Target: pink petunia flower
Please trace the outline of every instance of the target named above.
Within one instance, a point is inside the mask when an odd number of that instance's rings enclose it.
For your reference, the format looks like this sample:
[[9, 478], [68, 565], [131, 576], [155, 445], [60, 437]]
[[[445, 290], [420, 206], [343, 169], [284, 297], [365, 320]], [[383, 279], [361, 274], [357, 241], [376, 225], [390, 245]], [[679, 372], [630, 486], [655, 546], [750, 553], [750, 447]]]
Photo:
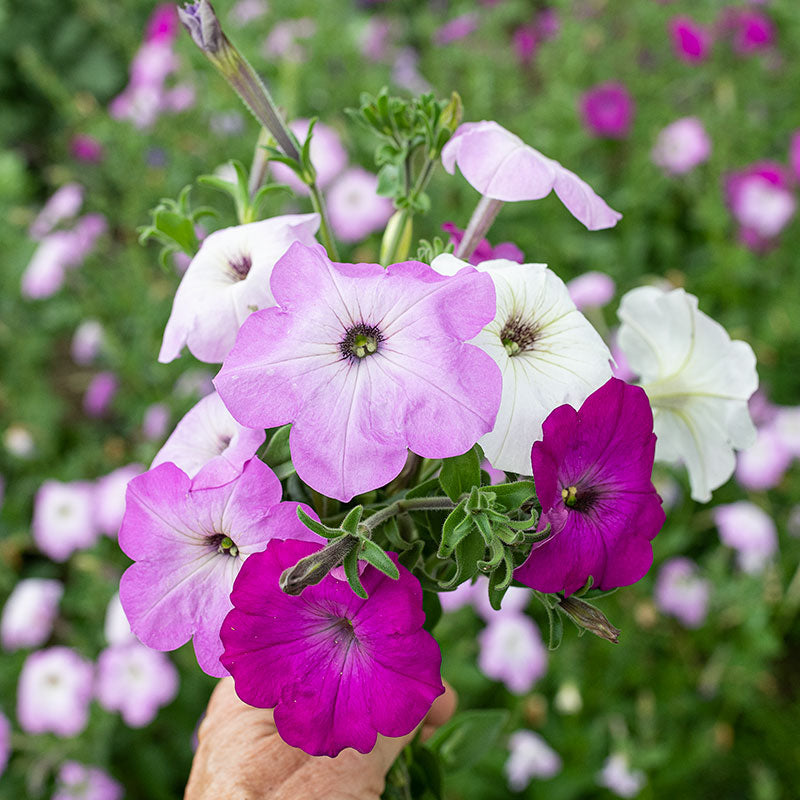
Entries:
[[208, 488], [222, 485], [233, 479], [241, 473], [245, 463], [253, 457], [265, 439], [265, 431], [261, 428], [248, 428], [235, 421], [216, 392], [212, 392], [197, 403], [182, 419], [152, 462], [152, 468], [166, 462], [172, 462], [191, 478], [197, 478], [193, 485]]
[[234, 608], [226, 617], [220, 634], [226, 648], [221, 661], [234, 677], [236, 692], [248, 705], [274, 709], [274, 720], [282, 740], [311, 754], [334, 756], [349, 746], [365, 754], [373, 749], [378, 733], [392, 738], [408, 734], [421, 722], [435, 698], [445, 691], [440, 678], [441, 655], [435, 639], [423, 628], [422, 593], [419, 581], [390, 554], [401, 575], [394, 581], [368, 564], [360, 578], [370, 598], [360, 599], [346, 582], [329, 575], [319, 584], [307, 587], [300, 596], [290, 596], [279, 590], [280, 573], [319, 547], [308, 542], [272, 541], [265, 551], [246, 561], [230, 593]]
[[70, 152], [75, 159], [84, 163], [96, 164], [102, 162], [105, 156], [104, 148], [100, 142], [95, 138], [86, 134], [76, 134], [70, 141]]
[[538, 30], [534, 24], [528, 24], [517, 27], [512, 34], [512, 45], [518, 60], [523, 66], [528, 67], [531, 63], [535, 55], [539, 45]]
[[108, 371], [103, 371], [95, 375], [90, 381], [83, 398], [83, 407], [86, 414], [94, 419], [105, 415], [119, 388], [119, 383], [115, 373]]
[[674, 51], [678, 58], [688, 63], [702, 62], [709, 56], [713, 40], [710, 32], [687, 16], [679, 16], [672, 19], [668, 25]]
[[741, 486], [754, 491], [761, 491], [778, 486], [791, 464], [793, 456], [791, 449], [787, 446], [777, 424], [770, 424], [758, 429], [755, 443], [738, 454], [735, 473], [736, 479]]
[[119, 536], [120, 547], [135, 563], [126, 570], [120, 582], [120, 598], [134, 634], [145, 644], [157, 650], [173, 650], [192, 638], [199, 665], [206, 673], [219, 677], [227, 674], [218, 661], [222, 650], [218, 629], [231, 606], [228, 597], [235, 577], [248, 555], [263, 549], [271, 538], [280, 537], [320, 540], [296, 519], [297, 503], [281, 502], [281, 483], [266, 465], [253, 457], [239, 477], [220, 487], [200, 488], [174, 464], [165, 463], [132, 480], [128, 488], [126, 510]]
[[749, 55], [767, 50], [775, 43], [776, 36], [775, 27], [771, 19], [765, 14], [754, 9], [741, 9], [726, 9], [722, 26], [732, 33], [733, 39], [732, 43], [734, 51], [740, 55]]
[[[500, 243], [493, 247], [487, 240], [483, 238], [470, 256], [469, 263], [475, 265], [491, 260], [502, 259], [522, 264], [524, 260], [524, 254], [513, 242], [506, 242]], [[441, 225], [443, 231], [449, 234], [450, 240], [457, 249], [464, 236], [464, 230], [457, 228], [452, 222], [446, 222]]]
[[449, 174], [453, 174], [457, 165], [465, 179], [485, 197], [505, 202], [542, 199], [553, 190], [574, 217], [591, 230], [613, 227], [621, 218], [620, 214], [612, 209], [579, 177], [552, 159], [548, 158], [494, 121], [462, 123], [443, 149], [441, 155], [443, 167]]
[[504, 769], [510, 788], [516, 792], [525, 790], [533, 778], [544, 779], [552, 778], [562, 770], [562, 761], [560, 757], [546, 742], [540, 735], [528, 730], [518, 730], [509, 736], [509, 757], [505, 765]]
[[608, 275], [598, 271], [588, 271], [566, 283], [570, 298], [580, 312], [588, 308], [601, 308], [607, 304], [613, 299], [616, 289], [615, 281]]
[[64, 586], [57, 580], [40, 578], [26, 578], [17, 583], [4, 605], [0, 622], [0, 639], [3, 649], [10, 651], [22, 648], [34, 648], [43, 645], [51, 635], [54, 621], [58, 614], [59, 604], [64, 592]]
[[253, 311], [275, 305], [269, 286], [269, 278], [274, 265], [293, 241], [313, 244], [319, 221], [318, 214], [281, 216], [216, 231], [205, 239], [183, 277], [176, 293], [171, 313], [165, 329], [158, 361], [166, 364], [178, 357], [184, 345], [200, 360], [210, 363], [220, 363], [232, 346], [242, 323]]
[[741, 569], [747, 573], [756, 574], [762, 572], [766, 565], [774, 556], [778, 548], [777, 530], [773, 520], [763, 509], [748, 501], [738, 501], [731, 504], [717, 506], [711, 511], [722, 542], [737, 551], [737, 561]]
[[162, 440], [168, 429], [171, 415], [168, 405], [161, 403], [154, 403], [146, 407], [142, 422], [142, 434], [147, 441], [157, 441]]
[[626, 87], [618, 82], [606, 82], [590, 89], [581, 96], [580, 111], [584, 126], [592, 136], [622, 140], [629, 135], [633, 120], [635, 109], [634, 102]]
[[696, 117], [683, 117], [665, 127], [659, 134], [651, 154], [652, 161], [668, 175], [684, 175], [703, 162], [707, 161], [711, 153], [711, 141], [701, 121]]
[[662, 526], [665, 518], [660, 499], [651, 481], [655, 447], [652, 412], [645, 391], [613, 378], [587, 398], [578, 412], [568, 404], [555, 409], [543, 424], [543, 440], [534, 443], [532, 451], [533, 475], [542, 509], [541, 524], [550, 523], [553, 535], [534, 547], [529, 558], [514, 574], [519, 581], [542, 592], [576, 592], [592, 575], [594, 587], [608, 589], [635, 583], [648, 571], [653, 559], [651, 542]]
[[360, 167], [352, 167], [343, 172], [330, 187], [326, 196], [331, 226], [336, 237], [346, 242], [356, 242], [373, 232], [383, 228], [393, 213], [393, 205], [391, 199], [377, 195], [378, 177]]
[[439, 46], [444, 46], [463, 39], [475, 32], [478, 28], [479, 21], [477, 13], [471, 12], [467, 12], [452, 19], [441, 26], [436, 32], [434, 36], [434, 43]]
[[43, 483], [35, 496], [32, 526], [34, 540], [41, 551], [55, 561], [64, 562], [75, 550], [89, 548], [97, 541], [99, 534], [93, 515], [94, 487], [90, 483], [81, 481], [66, 483], [50, 480]]
[[318, 491], [346, 502], [356, 495], [384, 485], [401, 472], [409, 449], [426, 458], [441, 458], [466, 452], [494, 423], [500, 399], [501, 376], [491, 357], [466, 342], [495, 316], [495, 295], [490, 278], [468, 267], [449, 279], [439, 275], [429, 266], [413, 260], [384, 268], [375, 264], [342, 264], [330, 262], [321, 246], [310, 248], [296, 242], [279, 261], [272, 272], [271, 289], [278, 306], [250, 315], [215, 380], [218, 392], [236, 420], [249, 427], [271, 427], [293, 422], [290, 443], [293, 463], [301, 479]]
[[82, 186], [74, 181], [62, 186], [50, 197], [29, 228], [29, 234], [33, 239], [40, 240], [54, 229], [59, 223], [72, 218], [76, 216], [82, 206], [84, 197], [84, 190]]
[[61, 766], [57, 775], [55, 791], [50, 800], [122, 800], [124, 794], [123, 787], [99, 767], [87, 766], [74, 761], [66, 761]]
[[89, 706], [93, 692], [93, 665], [68, 647], [53, 647], [32, 653], [25, 661], [20, 675], [17, 694], [17, 718], [22, 729], [27, 733], [36, 734], [51, 732], [61, 737], [71, 737], [80, 733], [88, 724]]
[[123, 466], [100, 478], [95, 482], [94, 497], [94, 517], [96, 525], [101, 532], [116, 539], [124, 514], [127, 483], [135, 477], [145, 471], [143, 465], [136, 463]]
[[529, 692], [536, 681], [547, 672], [547, 652], [536, 624], [528, 617], [519, 613], [507, 613], [496, 616], [478, 635], [479, 650], [478, 661], [479, 669], [489, 678], [502, 682], [512, 693], [520, 695]]
[[97, 667], [96, 696], [100, 705], [108, 711], [119, 711], [126, 725], [135, 728], [143, 727], [152, 721], [161, 707], [172, 702], [178, 691], [178, 672], [168, 657], [133, 640], [127, 643], [112, 646], [99, 653]]
[[73, 361], [77, 364], [85, 366], [92, 363], [99, 355], [103, 346], [105, 337], [103, 326], [99, 321], [92, 319], [83, 321], [76, 329], [72, 337], [70, 350]]
[[654, 598], [657, 606], [665, 613], [675, 617], [687, 628], [699, 628], [707, 616], [710, 591], [710, 581], [701, 577], [696, 564], [687, 558], [677, 557], [669, 560], [663, 564], [659, 572], [654, 592]]

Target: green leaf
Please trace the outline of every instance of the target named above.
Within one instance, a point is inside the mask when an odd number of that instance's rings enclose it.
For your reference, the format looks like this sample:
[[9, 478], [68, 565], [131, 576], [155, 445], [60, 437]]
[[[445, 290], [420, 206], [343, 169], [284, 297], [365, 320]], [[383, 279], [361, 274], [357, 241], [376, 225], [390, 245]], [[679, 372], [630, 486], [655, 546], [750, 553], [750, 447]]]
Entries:
[[562, 641], [564, 632], [563, 625], [563, 621], [560, 613], [554, 609], [547, 607], [546, 606], [549, 626], [548, 648], [552, 651], [557, 650]]
[[481, 536], [474, 533], [461, 540], [455, 549], [456, 571], [449, 581], [440, 582], [441, 589], [448, 590], [454, 588], [461, 583], [471, 579], [478, 571], [478, 561], [484, 557], [486, 546]]
[[273, 434], [264, 452], [263, 457], [264, 462], [269, 466], [273, 468], [278, 465], [287, 462], [291, 460], [291, 455], [289, 441], [291, 424], [287, 424], [277, 429]]
[[363, 511], [363, 506], [357, 505], [348, 512], [340, 526], [341, 529], [352, 535], [356, 535], [358, 527]]
[[319, 535], [329, 539], [334, 537], [343, 535], [345, 531], [329, 528], [309, 515], [302, 507], [298, 505], [296, 512], [299, 519], [309, 530]]
[[430, 632], [432, 631], [442, 616], [442, 608], [437, 591], [423, 591], [423, 610], [425, 614], [425, 622], [423, 627]]
[[442, 488], [449, 498], [456, 503], [462, 495], [468, 493], [473, 486], [480, 486], [480, 465], [477, 453], [473, 447], [461, 456], [443, 459], [442, 466], [439, 476], [439, 482]]
[[364, 560], [389, 577], [395, 580], [399, 579], [399, 570], [394, 562], [383, 550], [379, 545], [368, 539], [362, 539], [360, 558]]
[[353, 548], [345, 558], [343, 564], [345, 573], [349, 584], [354, 593], [363, 599], [368, 599], [368, 595], [361, 582], [359, 574], [358, 559], [358, 552], [357, 548]]
[[445, 768], [454, 771], [461, 769], [472, 769], [485, 753], [496, 744], [509, 717], [509, 711], [502, 709], [461, 711], [436, 731], [428, 741], [427, 746], [439, 755]]
[[523, 480], [510, 483], [492, 485], [489, 489], [496, 494], [495, 502], [507, 512], [510, 512], [519, 508], [525, 503], [536, 496], [534, 483], [530, 480]]
[[443, 526], [442, 531], [441, 542], [438, 551], [439, 558], [446, 558], [450, 556], [457, 545], [472, 530], [473, 522], [471, 515], [467, 514], [464, 508], [464, 500], [448, 515]]

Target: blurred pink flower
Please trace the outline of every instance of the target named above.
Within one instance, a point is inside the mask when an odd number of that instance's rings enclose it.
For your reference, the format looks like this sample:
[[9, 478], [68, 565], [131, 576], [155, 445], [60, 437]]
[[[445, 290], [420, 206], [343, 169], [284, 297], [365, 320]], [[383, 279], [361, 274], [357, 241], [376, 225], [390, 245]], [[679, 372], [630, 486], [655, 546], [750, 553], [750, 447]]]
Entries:
[[177, 36], [179, 28], [179, 22], [175, 6], [171, 3], [165, 3], [157, 6], [152, 13], [147, 23], [145, 37], [145, 41], [173, 41]]
[[639, 794], [646, 783], [646, 775], [640, 770], [632, 770], [626, 755], [620, 752], [609, 755], [604, 764], [602, 769], [596, 776], [597, 782], [619, 796], [625, 798], [632, 798]]
[[661, 130], [651, 153], [651, 160], [669, 175], [680, 175], [685, 174], [709, 159], [711, 152], [711, 141], [701, 121], [696, 117], [684, 117], [675, 121]]
[[104, 149], [101, 143], [95, 138], [89, 135], [83, 134], [77, 134], [70, 140], [70, 151], [75, 159], [87, 163], [100, 163], [104, 158]]
[[735, 476], [741, 486], [754, 491], [760, 491], [776, 487], [781, 481], [792, 461], [792, 453], [785, 445], [778, 431], [773, 424], [759, 429], [755, 443], [738, 454]]
[[436, 45], [443, 46], [465, 38], [477, 30], [478, 26], [478, 15], [474, 12], [469, 12], [460, 15], [445, 23], [438, 29], [434, 35], [434, 42]]
[[118, 380], [115, 374], [109, 371], [104, 371], [95, 375], [90, 382], [83, 397], [83, 407], [85, 412], [89, 417], [98, 418], [105, 415], [118, 390]]
[[4, 605], [0, 622], [0, 637], [3, 649], [10, 651], [22, 648], [34, 648], [43, 645], [51, 635], [54, 621], [57, 616], [59, 604], [64, 592], [64, 586], [57, 580], [40, 578], [26, 578], [17, 583]]
[[687, 628], [698, 628], [707, 617], [710, 588], [710, 582], [699, 575], [697, 565], [687, 558], [678, 557], [669, 560], [663, 564], [659, 571], [654, 592], [654, 598], [657, 606], [665, 613], [674, 616]]
[[6, 716], [0, 710], [0, 778], [4, 772], [11, 752], [11, 726]]
[[611, 301], [614, 296], [616, 288], [615, 283], [611, 277], [604, 273], [597, 271], [589, 271], [569, 281], [566, 285], [571, 299], [580, 312], [587, 308], [601, 308]]
[[625, 86], [618, 82], [608, 82], [596, 86], [584, 93], [580, 102], [580, 110], [585, 127], [593, 136], [618, 139], [625, 138], [629, 135], [635, 110], [634, 102]]
[[269, 6], [266, 0], [237, 0], [230, 12], [230, 16], [236, 25], [242, 27], [253, 21], [262, 17], [267, 14], [269, 10]]
[[351, 167], [341, 174], [327, 192], [327, 201], [331, 226], [335, 235], [344, 242], [356, 242], [373, 232], [382, 228], [387, 223], [393, 212], [393, 205], [391, 199], [377, 195], [378, 180], [376, 176], [360, 167]]
[[124, 794], [123, 787], [100, 768], [84, 765], [74, 761], [66, 761], [62, 765], [58, 773], [55, 790], [51, 800], [122, 800]]
[[145, 411], [142, 423], [142, 435], [149, 441], [158, 441], [162, 439], [166, 433], [168, 428], [171, 416], [168, 406], [162, 403], [155, 403], [148, 406]]
[[518, 730], [509, 736], [509, 757], [505, 764], [504, 769], [509, 786], [514, 792], [520, 792], [526, 789], [533, 778], [546, 780], [553, 777], [561, 771], [562, 761], [557, 752], [552, 749], [540, 735], [528, 730]]
[[711, 511], [722, 543], [736, 550], [738, 564], [743, 571], [754, 574], [761, 572], [777, 551], [778, 547], [777, 531], [774, 521], [764, 510], [749, 501], [740, 501], [730, 504], [718, 506]]
[[33, 239], [40, 240], [52, 231], [62, 221], [74, 218], [80, 210], [84, 197], [84, 188], [75, 181], [65, 184], [55, 191], [47, 201], [29, 228], [29, 234]]
[[104, 330], [102, 324], [94, 319], [87, 319], [80, 324], [73, 334], [70, 350], [73, 361], [77, 364], [85, 366], [91, 363], [98, 357], [104, 342]]
[[383, 17], [373, 16], [368, 21], [361, 40], [361, 54], [370, 61], [378, 62], [386, 60], [392, 50], [392, 40], [394, 29], [391, 21]]
[[708, 57], [712, 44], [711, 33], [705, 28], [686, 16], [679, 16], [672, 19], [669, 24], [669, 29], [675, 54], [682, 60], [688, 63], [695, 63], [703, 61]]
[[113, 538], [117, 536], [125, 510], [125, 499], [128, 482], [145, 471], [145, 467], [137, 462], [119, 468], [98, 479], [95, 484], [94, 511], [95, 523], [101, 532]]
[[93, 507], [94, 499], [94, 487], [90, 483], [82, 481], [63, 483], [53, 480], [43, 482], [35, 497], [32, 526], [33, 538], [40, 550], [55, 561], [63, 562], [76, 550], [91, 547], [97, 540], [99, 533], [94, 521]]
[[741, 55], [749, 55], [769, 49], [775, 42], [775, 28], [771, 19], [765, 14], [757, 10], [744, 8], [732, 8], [723, 13], [723, 27], [732, 33], [732, 45], [735, 52]]
[[489, 678], [500, 681], [514, 694], [525, 694], [531, 689], [535, 682], [547, 672], [547, 652], [536, 624], [528, 617], [519, 613], [497, 615], [478, 635], [479, 650], [478, 667]]
[[316, 23], [312, 18], [305, 17], [303, 18], [282, 20], [274, 24], [261, 49], [262, 55], [268, 60], [282, 59], [292, 63], [303, 63], [307, 58], [307, 51], [302, 41], [313, 37], [316, 32]]
[[531, 24], [522, 25], [515, 29], [512, 35], [512, 45], [518, 60], [524, 66], [529, 66], [538, 48], [538, 38], [536, 25]]
[[778, 406], [776, 410], [773, 429], [780, 440], [782, 446], [795, 458], [800, 458], [800, 406], [787, 407], [783, 406]]

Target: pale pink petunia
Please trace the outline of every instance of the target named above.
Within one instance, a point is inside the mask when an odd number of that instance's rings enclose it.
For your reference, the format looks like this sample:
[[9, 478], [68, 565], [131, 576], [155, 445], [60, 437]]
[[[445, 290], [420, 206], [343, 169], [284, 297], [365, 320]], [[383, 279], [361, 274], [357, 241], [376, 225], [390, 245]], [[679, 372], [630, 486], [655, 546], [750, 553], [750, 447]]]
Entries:
[[83, 408], [87, 415], [93, 418], [99, 418], [106, 414], [119, 388], [119, 382], [115, 374], [109, 371], [103, 371], [93, 376], [86, 390], [83, 400]]
[[453, 277], [442, 277], [427, 265], [412, 260], [384, 268], [376, 264], [341, 264], [330, 262], [322, 247], [309, 248], [295, 242], [272, 271], [271, 288], [278, 305], [253, 314], [246, 321], [214, 384], [234, 418], [246, 426], [271, 427], [293, 422], [290, 443], [293, 463], [301, 479], [319, 492], [343, 501], [386, 484], [402, 470], [409, 449], [426, 458], [440, 458], [465, 453], [494, 423], [500, 397], [500, 372], [489, 356], [466, 342], [494, 317], [495, 299], [491, 279], [468, 266]]
[[142, 435], [149, 441], [157, 441], [162, 439], [167, 432], [171, 416], [170, 410], [166, 404], [160, 403], [154, 403], [146, 407], [142, 422]]
[[107, 605], [103, 631], [105, 638], [109, 645], [119, 645], [128, 643], [138, 641], [132, 631], [126, 615], [119, 598], [119, 593], [116, 593], [111, 599]]
[[620, 752], [609, 755], [604, 764], [602, 769], [597, 775], [597, 782], [621, 798], [632, 798], [639, 794], [646, 784], [647, 780], [643, 771], [632, 769], [626, 755]]
[[505, 764], [504, 769], [509, 786], [514, 792], [520, 792], [526, 789], [533, 778], [545, 780], [553, 777], [561, 771], [562, 761], [560, 757], [546, 742], [540, 735], [528, 730], [518, 730], [509, 737], [509, 757]]
[[70, 760], [63, 763], [58, 771], [54, 793], [50, 800], [122, 800], [124, 793], [123, 787], [100, 768], [86, 765]]
[[739, 484], [747, 489], [758, 491], [773, 488], [780, 484], [791, 463], [793, 455], [791, 450], [787, 446], [776, 424], [771, 424], [758, 429], [755, 443], [738, 454], [735, 475]]
[[777, 407], [774, 422], [774, 429], [782, 445], [795, 459], [800, 458], [800, 405], [796, 406], [781, 406]]
[[78, 182], [70, 182], [62, 186], [53, 193], [30, 226], [29, 233], [32, 238], [40, 240], [49, 233], [61, 222], [76, 217], [83, 203], [84, 195], [84, 188]]
[[478, 15], [473, 12], [467, 12], [456, 17], [448, 21], [439, 28], [434, 35], [434, 44], [440, 46], [444, 46], [463, 39], [473, 33], [478, 29], [479, 21]]
[[351, 167], [342, 173], [330, 187], [327, 193], [328, 208], [331, 226], [336, 237], [346, 242], [355, 242], [384, 227], [393, 213], [393, 205], [391, 199], [377, 195], [378, 177], [360, 167]]
[[609, 303], [614, 296], [616, 289], [615, 281], [608, 274], [597, 271], [588, 271], [566, 283], [570, 298], [580, 312], [588, 308], [600, 308]]
[[737, 562], [744, 572], [756, 574], [762, 572], [766, 565], [774, 556], [778, 548], [777, 530], [773, 519], [760, 507], [748, 501], [738, 501], [731, 504], [717, 506], [712, 510], [714, 521], [718, 529], [720, 538], [723, 543], [737, 551]]
[[523, 694], [529, 691], [537, 680], [545, 674], [547, 669], [547, 652], [536, 624], [527, 616], [517, 613], [509, 613], [496, 616], [478, 635], [479, 650], [478, 667], [488, 677], [501, 682], [514, 694]]
[[454, 174], [456, 164], [467, 181], [485, 197], [507, 202], [540, 199], [554, 191], [573, 216], [591, 230], [613, 227], [621, 218], [620, 214], [609, 207], [581, 178], [532, 147], [494, 121], [462, 123], [442, 150], [442, 163], [447, 173]]
[[711, 141], [701, 121], [696, 117], [682, 117], [661, 130], [651, 153], [652, 161], [670, 175], [684, 175], [703, 162], [707, 161], [711, 153]]
[[152, 462], [152, 468], [166, 462], [173, 462], [191, 478], [195, 478], [202, 471], [202, 475], [195, 481], [195, 485], [209, 487], [226, 483], [240, 474], [246, 462], [253, 457], [265, 439], [264, 428], [248, 428], [235, 421], [216, 392], [212, 392], [197, 403], [182, 419]]
[[94, 488], [91, 483], [80, 481], [66, 483], [50, 480], [42, 484], [35, 497], [32, 523], [33, 537], [39, 549], [55, 561], [63, 562], [76, 550], [91, 547], [97, 540], [99, 533], [93, 514]]
[[205, 239], [186, 272], [177, 290], [171, 314], [167, 323], [158, 360], [164, 364], [178, 357], [184, 345], [200, 360], [212, 363], [220, 363], [232, 346], [240, 326], [253, 311], [275, 305], [269, 286], [269, 278], [274, 265], [294, 240], [311, 245], [320, 222], [317, 214], [282, 216], [216, 231]]
[[64, 590], [63, 584], [59, 580], [40, 578], [26, 578], [18, 582], [4, 604], [0, 621], [0, 639], [3, 649], [10, 651], [22, 648], [35, 648], [45, 643], [50, 636]]
[[662, 565], [659, 571], [654, 592], [655, 602], [661, 611], [675, 617], [687, 628], [696, 628], [702, 625], [707, 615], [711, 583], [701, 576], [695, 563], [685, 557], [677, 557], [669, 560]]
[[102, 325], [97, 319], [86, 319], [76, 329], [72, 337], [70, 350], [73, 361], [77, 364], [85, 366], [92, 363], [99, 355], [104, 343], [104, 330]]

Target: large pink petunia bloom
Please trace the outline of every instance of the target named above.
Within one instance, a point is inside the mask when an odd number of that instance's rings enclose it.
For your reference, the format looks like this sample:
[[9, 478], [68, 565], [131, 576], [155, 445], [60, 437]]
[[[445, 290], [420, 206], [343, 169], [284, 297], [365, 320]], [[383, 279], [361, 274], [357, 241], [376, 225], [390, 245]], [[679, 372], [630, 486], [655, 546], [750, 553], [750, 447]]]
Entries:
[[195, 488], [201, 486], [208, 488], [226, 483], [240, 474], [246, 462], [253, 457], [265, 439], [264, 428], [252, 429], [241, 425], [235, 421], [216, 392], [212, 392], [197, 403], [180, 421], [164, 445], [156, 455], [152, 463], [153, 468], [165, 462], [172, 462], [193, 479]]
[[314, 235], [319, 225], [319, 216], [315, 214], [280, 216], [256, 222], [215, 231], [206, 238], [185, 273], [176, 293], [171, 314], [167, 323], [159, 356], [159, 362], [166, 363], [178, 357], [184, 345], [200, 360], [210, 363], [220, 363], [233, 345], [239, 327], [253, 311], [275, 305], [269, 286], [270, 275], [274, 264], [293, 242], [314, 243]]
[[622, 216], [612, 209], [577, 175], [523, 142], [520, 138], [493, 121], [462, 123], [442, 150], [442, 163], [447, 173], [454, 174], [456, 164], [468, 182], [485, 197], [505, 202], [542, 199], [553, 190], [574, 217], [591, 230], [613, 227]]
[[534, 443], [532, 451], [533, 476], [542, 510], [541, 524], [550, 522], [553, 534], [533, 549], [529, 558], [515, 573], [519, 581], [540, 591], [574, 593], [592, 576], [594, 587], [606, 590], [635, 583], [648, 571], [653, 559], [651, 541], [662, 527], [665, 517], [660, 498], [651, 480], [655, 446], [652, 412], [645, 391], [613, 378], [585, 400], [579, 411], [565, 404], [553, 411], [543, 424], [543, 440]]
[[615, 139], [623, 139], [629, 135], [633, 120], [635, 109], [634, 101], [626, 87], [622, 83], [612, 81], [594, 86], [583, 94], [580, 101], [580, 110], [584, 127], [594, 136]]
[[238, 571], [249, 555], [263, 549], [269, 540], [280, 536], [319, 541], [296, 517], [297, 503], [281, 502], [281, 483], [266, 465], [254, 458], [246, 465], [240, 477], [218, 488], [200, 488], [174, 464], [165, 463], [132, 480], [128, 488], [126, 510], [119, 536], [121, 549], [136, 562], [125, 571], [120, 584], [120, 599], [134, 633], [145, 645], [157, 650], [175, 649], [193, 637], [198, 663], [206, 673], [219, 677], [227, 674], [218, 661], [222, 650], [219, 628], [230, 607], [229, 594]]
[[343, 264], [330, 262], [322, 247], [308, 248], [299, 243], [291, 246], [272, 271], [271, 289], [278, 305], [249, 316], [214, 382], [222, 399], [238, 422], [251, 427], [272, 427], [292, 422], [290, 442], [293, 463], [300, 478], [317, 491], [343, 501], [384, 485], [400, 473], [409, 449], [426, 458], [442, 458], [464, 453], [494, 425], [501, 395], [501, 374], [491, 358], [467, 341], [495, 316], [495, 295], [491, 279], [468, 266], [453, 277], [443, 277], [423, 263], [410, 261], [383, 268], [376, 264]]
[[378, 733], [392, 738], [408, 734], [421, 722], [435, 698], [445, 691], [440, 678], [441, 655], [435, 639], [423, 628], [422, 593], [419, 581], [390, 554], [401, 575], [395, 581], [368, 564], [360, 578], [370, 598], [360, 599], [346, 583], [329, 574], [320, 584], [308, 587], [297, 597], [281, 592], [278, 581], [282, 571], [319, 548], [309, 542], [272, 541], [266, 550], [247, 560], [230, 593], [234, 608], [226, 617], [220, 634], [226, 647], [221, 661], [234, 677], [237, 695], [252, 706], [275, 709], [273, 718], [283, 741], [310, 754], [334, 756], [349, 746], [365, 754], [373, 749]]

